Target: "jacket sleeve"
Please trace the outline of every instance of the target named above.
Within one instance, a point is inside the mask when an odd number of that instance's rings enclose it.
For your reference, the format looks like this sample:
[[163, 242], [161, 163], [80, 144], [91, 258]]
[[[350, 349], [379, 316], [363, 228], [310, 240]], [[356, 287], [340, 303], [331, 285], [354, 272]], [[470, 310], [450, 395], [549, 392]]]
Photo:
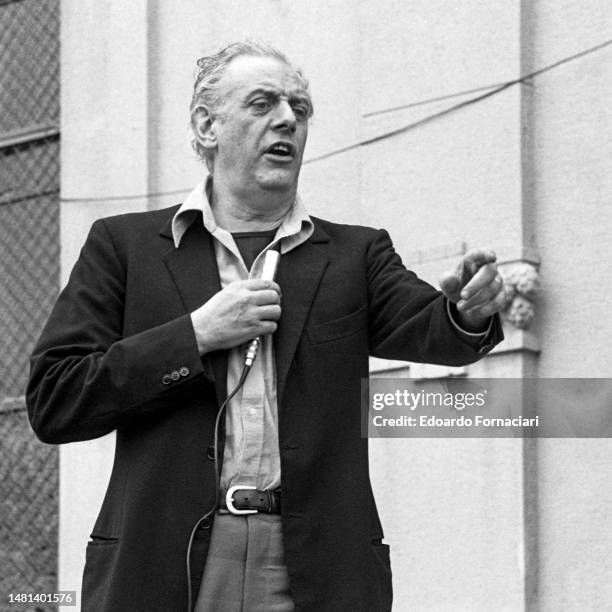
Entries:
[[59, 443], [96, 438], [152, 412], [169, 409], [169, 397], [180, 397], [180, 390], [205, 374], [198, 350], [189, 314], [128, 337], [122, 335], [126, 272], [125, 265], [117, 254], [104, 219], [94, 223], [65, 289], [61, 293], [31, 357], [29, 381], [26, 392], [26, 402], [31, 425], [42, 442]]
[[504, 338], [498, 314], [494, 316], [488, 334], [479, 338], [472, 338], [459, 332], [451, 322], [448, 315], [446, 299], [443, 294], [405, 268], [386, 231], [380, 230], [370, 245], [368, 253], [369, 322], [370, 354], [377, 357], [455, 366], [468, 364], [478, 360]]

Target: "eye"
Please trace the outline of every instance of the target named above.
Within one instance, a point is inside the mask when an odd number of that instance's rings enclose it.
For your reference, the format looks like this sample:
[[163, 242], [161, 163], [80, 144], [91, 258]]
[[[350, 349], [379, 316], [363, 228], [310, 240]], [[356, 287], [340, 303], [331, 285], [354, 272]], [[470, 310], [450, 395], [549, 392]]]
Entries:
[[294, 113], [297, 119], [302, 121], [306, 120], [310, 117], [311, 113], [311, 107], [308, 101], [304, 99], [299, 98], [292, 101], [291, 106]]
[[269, 109], [270, 105], [269, 101], [267, 99], [263, 98], [257, 98], [250, 103], [251, 107], [258, 111], [264, 111], [268, 109]]
[[306, 119], [308, 116], [308, 109], [305, 105], [297, 104], [299, 105], [294, 105], [293, 104], [292, 109], [296, 117], [300, 119]]

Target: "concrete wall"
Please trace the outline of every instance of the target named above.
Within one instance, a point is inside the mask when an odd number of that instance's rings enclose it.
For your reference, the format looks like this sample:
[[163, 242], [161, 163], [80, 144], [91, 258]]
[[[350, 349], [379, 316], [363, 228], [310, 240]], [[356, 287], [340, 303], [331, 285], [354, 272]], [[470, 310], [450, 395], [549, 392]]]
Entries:
[[[496, 247], [501, 261], [542, 259], [543, 289], [534, 329], [525, 333], [509, 328], [509, 341], [484, 362], [466, 371], [479, 376], [606, 376], [610, 362], [603, 262], [609, 257], [610, 137], [611, 51], [604, 51], [387, 139], [322, 159], [328, 153], [409, 125], [491, 90], [493, 86], [601, 41], [610, 30], [612, 7], [609, 3], [547, 0], [498, 2], [437, 0], [317, 1], [262, 0], [257, 5], [225, 0], [167, 2], [64, 0], [62, 29], [62, 266], [65, 279], [93, 219], [120, 211], [156, 208], [177, 203], [200, 178], [201, 168], [190, 148], [187, 112], [196, 58], [240, 37], [261, 37], [280, 47], [305, 70], [313, 88], [315, 111], [300, 188], [311, 213], [336, 220], [388, 228], [403, 259], [430, 281], [456, 262], [463, 245]], [[518, 440], [377, 440], [372, 442], [372, 476], [394, 565], [397, 610], [521, 610], [573, 610], [602, 609], [609, 598], [605, 553], [611, 542], [605, 520], [612, 501], [606, 441], [544, 441], [534, 445]], [[61, 448], [60, 588], [79, 588], [86, 541], [108, 477], [113, 437]], [[383, 376], [411, 373], [406, 366], [378, 362], [372, 368]], [[600, 334], [589, 333], [596, 321]]]
[[[115, 213], [144, 210], [148, 207], [148, 98], [148, 23], [146, 2], [135, 0], [128, 3], [66, 0], [61, 3], [61, 119], [62, 137], [61, 160], [61, 267], [62, 285], [66, 281], [92, 223], [97, 218]], [[85, 548], [110, 475], [114, 449], [114, 433], [99, 440], [61, 446], [60, 455], [59, 589], [80, 591], [82, 572], [85, 560]]]
[[[542, 351], [538, 366], [541, 377], [610, 377], [612, 361], [611, 325], [604, 292], [610, 278], [609, 263], [612, 259], [610, 199], [612, 195], [610, 160], [612, 156], [612, 108], [608, 102], [612, 93], [612, 48], [608, 48], [536, 78], [530, 102], [530, 154], [533, 176], [532, 199], [535, 210], [536, 239], [542, 262], [542, 297], [539, 316]], [[607, 518], [612, 512], [612, 496], [610, 460], [612, 446], [609, 439], [599, 440], [544, 440], [538, 445], [538, 527], [540, 552], [539, 583], [540, 599], [548, 610], [602, 610], [610, 607], [612, 584], [605, 578], [612, 573], [612, 561], [608, 553], [612, 546], [612, 532]], [[612, 29], [612, 4], [601, 0], [590, 2], [544, 0], [527, 4], [532, 43], [525, 53], [533, 67], [543, 66], [608, 40]]]

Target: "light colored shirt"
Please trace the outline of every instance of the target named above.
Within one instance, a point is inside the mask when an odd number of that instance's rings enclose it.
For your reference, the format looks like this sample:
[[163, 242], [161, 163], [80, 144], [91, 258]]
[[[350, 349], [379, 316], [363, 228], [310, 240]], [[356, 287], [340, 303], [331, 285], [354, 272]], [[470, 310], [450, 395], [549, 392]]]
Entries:
[[[226, 436], [221, 479], [222, 491], [234, 485], [251, 485], [261, 489], [273, 489], [279, 487], [281, 483], [275, 362], [272, 336], [263, 336], [257, 356], [242, 388], [228, 403], [225, 424]], [[283, 255], [306, 241], [312, 234], [314, 226], [299, 196], [280, 224], [272, 241], [255, 259], [249, 272], [231, 233], [217, 225], [209, 200], [212, 185], [210, 177], [205, 181], [201, 182], [188, 196], [173, 218], [172, 230], [175, 247], [180, 248], [181, 239], [197, 214], [201, 211], [204, 226], [213, 237], [215, 253], [222, 287], [237, 281], [260, 277], [266, 250], [274, 249]], [[228, 350], [227, 388], [229, 392], [237, 385], [243, 368], [246, 345]]]

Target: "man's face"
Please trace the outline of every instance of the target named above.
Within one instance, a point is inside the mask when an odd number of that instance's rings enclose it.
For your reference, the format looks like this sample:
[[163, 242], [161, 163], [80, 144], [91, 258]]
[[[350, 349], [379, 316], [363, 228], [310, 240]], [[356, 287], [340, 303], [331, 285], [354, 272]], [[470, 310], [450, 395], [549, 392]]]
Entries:
[[274, 57], [264, 56], [241, 56], [231, 61], [219, 82], [221, 106], [213, 123], [213, 129], [216, 136], [213, 176], [222, 176], [235, 192], [247, 192], [254, 187], [277, 192], [295, 193], [308, 131], [308, 120], [311, 114], [311, 101], [298, 76], [293, 69]]

